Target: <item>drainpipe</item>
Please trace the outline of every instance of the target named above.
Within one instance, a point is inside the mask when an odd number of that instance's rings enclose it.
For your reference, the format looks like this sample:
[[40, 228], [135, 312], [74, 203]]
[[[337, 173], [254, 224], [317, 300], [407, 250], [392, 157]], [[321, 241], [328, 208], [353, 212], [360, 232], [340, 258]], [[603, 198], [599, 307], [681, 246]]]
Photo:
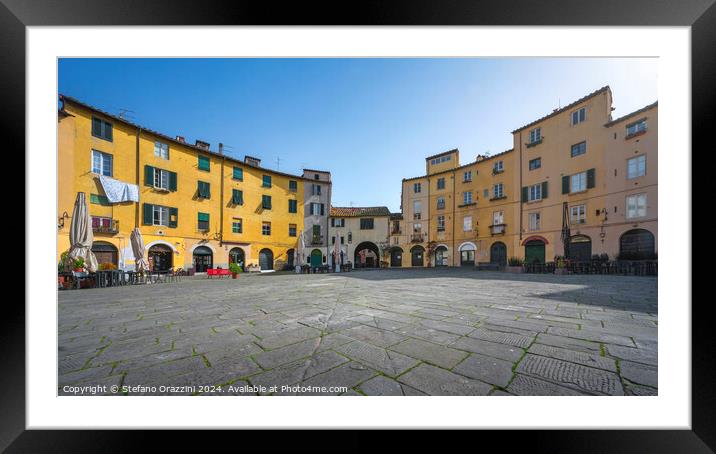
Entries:
[[455, 266], [455, 234], [456, 212], [456, 175], [454, 170], [453, 173], [453, 209], [452, 218], [453, 216], [452, 223], [452, 251], [451, 258], [452, 266]]
[[520, 197], [518, 198], [520, 207], [519, 212], [520, 217], [519, 228], [519, 240], [518, 244], [521, 243], [522, 238], [523, 226], [523, 204], [521, 198], [523, 181], [522, 180], [522, 151], [523, 147], [522, 138], [522, 130], [519, 133], [519, 191]]
[[[136, 183], [139, 189], [141, 188], [140, 175], [140, 143], [141, 127], [137, 126], [136, 143], [136, 163], [135, 167], [136, 173]], [[140, 206], [140, 202], [137, 200], [135, 208], [135, 228], [139, 227]]]
[[223, 143], [219, 143], [219, 153], [221, 156], [221, 170], [220, 199], [219, 203], [220, 207], [220, 215], [219, 238], [219, 243], [220, 247], [223, 246], [223, 242], [224, 210], [223, 211], [224, 203], [224, 183], [225, 185], [224, 176], [224, 168], [225, 158], [223, 152]]

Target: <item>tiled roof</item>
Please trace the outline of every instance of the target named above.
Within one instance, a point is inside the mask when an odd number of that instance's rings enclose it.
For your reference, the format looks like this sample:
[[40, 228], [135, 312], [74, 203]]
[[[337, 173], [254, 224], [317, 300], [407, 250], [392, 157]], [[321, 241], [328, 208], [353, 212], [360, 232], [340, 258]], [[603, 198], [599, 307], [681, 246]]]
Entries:
[[335, 217], [351, 217], [374, 216], [390, 216], [391, 214], [388, 208], [384, 206], [380, 206], [378, 207], [331, 207], [330, 212], [330, 216]]
[[[179, 144], [190, 149], [196, 150], [197, 152], [223, 158], [231, 162], [246, 164], [242, 160], [213, 151], [205, 149], [189, 143], [180, 141], [175, 138], [154, 130], [142, 126], [88, 104], [77, 99], [60, 93], [59, 98], [64, 102], [66, 101], [80, 106], [92, 111], [97, 112], [105, 116], [114, 120], [136, 128], [140, 128], [144, 131], [176, 144]], [[311, 180], [304, 177], [258, 166], [256, 168], [275, 174], [305, 180]], [[64, 114], [70, 114], [66, 112]]]
[[427, 175], [418, 176], [414, 177], [404, 178], [403, 181], [407, 181], [431, 177], [448, 173], [461, 170], [461, 169], [477, 164], [482, 163], [505, 154], [513, 151], [515, 149], [509, 149], [491, 156], [485, 157], [479, 161], [475, 160], [463, 165], [457, 167], [434, 173]]
[[430, 156], [429, 156], [424, 159], [429, 160], [438, 157], [460, 151], [456, 148], [455, 148], [444, 152], [443, 152]]
[[619, 122], [623, 121], [653, 108], [658, 105], [658, 101], [653, 103], [642, 108], [625, 115], [609, 122], [604, 125], [605, 127], [609, 127]]
[[554, 110], [553, 112], [534, 121], [512, 131], [512, 133], [515, 133], [526, 128], [534, 125], [544, 120], [559, 114], [570, 109], [579, 104], [585, 101], [606, 91], [610, 91], [610, 87], [607, 85], [589, 94], [566, 106], [562, 108]]
[[390, 219], [393, 220], [402, 220], [403, 218], [403, 214], [401, 213], [391, 213], [390, 215]]

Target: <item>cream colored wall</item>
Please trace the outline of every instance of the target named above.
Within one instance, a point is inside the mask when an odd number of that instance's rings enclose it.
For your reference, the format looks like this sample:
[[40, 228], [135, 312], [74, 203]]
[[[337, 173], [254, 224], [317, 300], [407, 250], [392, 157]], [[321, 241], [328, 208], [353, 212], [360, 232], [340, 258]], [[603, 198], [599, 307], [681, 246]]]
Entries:
[[[376, 245], [380, 249], [382, 244], [387, 244], [388, 240], [389, 219], [388, 216], [366, 216], [362, 217], [333, 217], [336, 219], [345, 219], [345, 227], [331, 227], [329, 221], [329, 231], [328, 244], [329, 253], [333, 253], [333, 247], [332, 238], [336, 236], [336, 241], [340, 242], [340, 237], [343, 236], [346, 242], [340, 247], [345, 255], [345, 260], [351, 262], [355, 265], [355, 249], [361, 242], [370, 242]], [[374, 218], [374, 228], [370, 230], [360, 230], [360, 220], [366, 218]], [[352, 242], [348, 242], [348, 232], [352, 232]], [[378, 257], [379, 260], [383, 261], [383, 257]]]

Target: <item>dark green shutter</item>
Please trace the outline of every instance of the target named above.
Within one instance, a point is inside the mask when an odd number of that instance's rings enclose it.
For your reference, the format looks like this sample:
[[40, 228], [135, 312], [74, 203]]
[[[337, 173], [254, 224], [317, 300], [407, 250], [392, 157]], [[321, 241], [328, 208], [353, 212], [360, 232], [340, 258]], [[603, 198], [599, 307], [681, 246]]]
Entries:
[[154, 184], [154, 170], [153, 166], [145, 165], [145, 185], [148, 186], [153, 186]]
[[595, 186], [595, 170], [596, 169], [592, 168], [587, 171], [587, 188], [594, 188]]
[[97, 118], [93, 117], [92, 120], [92, 135], [96, 137], [101, 137], [101, 120]]
[[321, 209], [320, 211], [320, 215], [323, 216], [324, 214], [324, 204], [320, 204]]
[[178, 209], [176, 208], [171, 208], [170, 206], [169, 211], [169, 225], [167, 225], [171, 228], [176, 228], [178, 224]]
[[208, 217], [210, 216], [209, 213], [203, 213], [199, 212], [198, 215], [198, 220], [200, 221], [204, 221], [209, 222], [210, 218]]
[[172, 191], [177, 191], [177, 173], [175, 172], [169, 172], [169, 190]]
[[233, 189], [232, 192], [232, 203], [236, 205], [242, 205], [243, 203], [242, 191], [241, 190]]
[[570, 189], [570, 176], [567, 175], [562, 177], [562, 194], [568, 194]]
[[143, 205], [143, 221], [144, 225], [153, 225], [153, 205], [145, 203]]
[[541, 195], [543, 199], [547, 198], [548, 194], [548, 182], [546, 181], [542, 183]]
[[522, 187], [521, 192], [521, 202], [524, 203], [528, 201], [528, 187]]

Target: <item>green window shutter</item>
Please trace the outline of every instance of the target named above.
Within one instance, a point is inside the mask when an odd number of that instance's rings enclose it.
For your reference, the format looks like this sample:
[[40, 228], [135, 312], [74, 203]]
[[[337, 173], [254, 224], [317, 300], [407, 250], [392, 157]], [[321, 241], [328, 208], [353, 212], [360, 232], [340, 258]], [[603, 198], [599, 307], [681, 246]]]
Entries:
[[521, 192], [521, 202], [523, 203], [527, 202], [528, 198], [528, 187], [522, 187]]
[[209, 217], [210, 217], [209, 213], [203, 213], [199, 212], [198, 215], [198, 220], [200, 221], [204, 221], [209, 222]]
[[169, 190], [172, 191], [177, 191], [177, 173], [175, 172], [169, 172]]
[[210, 197], [210, 183], [205, 183], [206, 198], [209, 199]]
[[198, 193], [199, 197], [209, 199], [210, 197], [210, 183], [199, 181], [198, 182]]
[[154, 170], [153, 166], [145, 165], [145, 185], [148, 186], [153, 186], [154, 184]]
[[167, 225], [171, 228], [176, 228], [178, 224], [178, 208], [171, 208], [170, 206], [169, 211], [169, 225]]
[[233, 178], [237, 180], [243, 180], [243, 169], [239, 167], [233, 167]]
[[262, 198], [262, 207], [265, 209], [271, 209], [271, 197], [266, 195], [263, 195]]
[[320, 211], [320, 215], [323, 216], [325, 212], [324, 209], [325, 204], [320, 204], [321, 209]]
[[243, 194], [241, 190], [233, 189], [232, 192], [232, 203], [236, 205], [243, 205]]
[[143, 205], [143, 221], [144, 225], [153, 225], [153, 205], [145, 203]]
[[547, 198], [548, 194], [548, 182], [546, 181], [542, 183], [541, 193], [542, 199], [543, 199]]
[[568, 194], [570, 190], [570, 176], [567, 175], [562, 177], [562, 194]]
[[595, 186], [595, 168], [592, 168], [587, 171], [587, 188], [594, 188]]
[[198, 158], [198, 167], [200, 170], [204, 170], [209, 171], [210, 169], [210, 160], [209, 158], [205, 156], [199, 155]]

